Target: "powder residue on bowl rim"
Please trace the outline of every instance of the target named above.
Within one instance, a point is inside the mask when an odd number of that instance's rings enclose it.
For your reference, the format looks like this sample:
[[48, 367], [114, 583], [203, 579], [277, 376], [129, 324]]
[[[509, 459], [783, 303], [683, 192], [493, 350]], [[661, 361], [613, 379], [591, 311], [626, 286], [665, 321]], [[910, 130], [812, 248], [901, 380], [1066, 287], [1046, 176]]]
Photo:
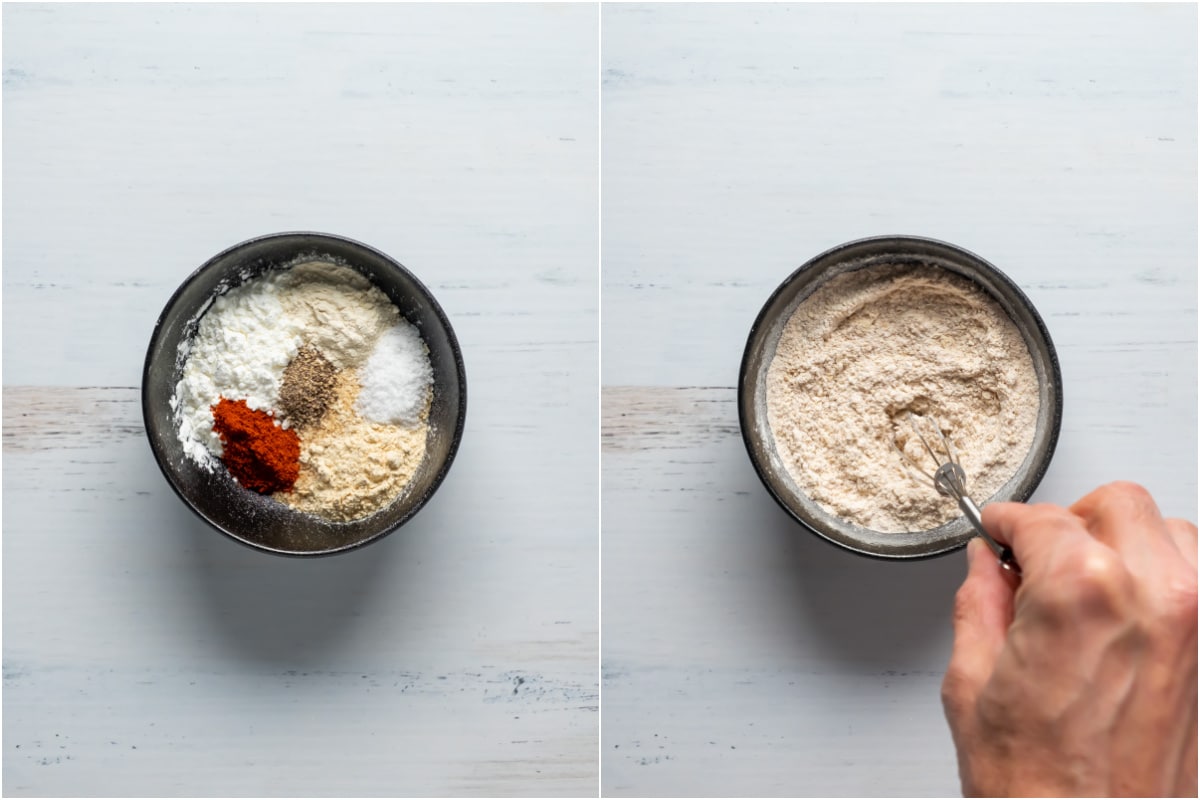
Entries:
[[939, 496], [929, 484], [918, 484], [905, 468], [896, 444], [917, 460], [923, 455], [908, 425], [908, 413], [935, 417], [950, 436], [968, 477], [968, 491], [982, 504], [1014, 476], [1031, 448], [1039, 409], [1038, 379], [1024, 337], [1000, 306], [970, 281], [937, 267], [886, 265], [846, 272], [825, 282], [799, 304], [783, 328], [766, 379], [768, 421], [779, 458], [799, 488], [832, 515], [880, 533], [930, 530], [960, 515], [953, 501]]

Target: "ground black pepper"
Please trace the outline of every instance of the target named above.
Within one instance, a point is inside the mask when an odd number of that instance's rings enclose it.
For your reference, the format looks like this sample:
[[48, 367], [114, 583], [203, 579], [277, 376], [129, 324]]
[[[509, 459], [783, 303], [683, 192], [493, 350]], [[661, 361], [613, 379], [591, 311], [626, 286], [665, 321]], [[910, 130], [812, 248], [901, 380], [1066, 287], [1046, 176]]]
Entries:
[[337, 371], [333, 364], [316, 348], [310, 345], [303, 345], [284, 371], [279, 400], [279, 404], [284, 416], [292, 427], [299, 428], [314, 424], [320, 420], [334, 397]]

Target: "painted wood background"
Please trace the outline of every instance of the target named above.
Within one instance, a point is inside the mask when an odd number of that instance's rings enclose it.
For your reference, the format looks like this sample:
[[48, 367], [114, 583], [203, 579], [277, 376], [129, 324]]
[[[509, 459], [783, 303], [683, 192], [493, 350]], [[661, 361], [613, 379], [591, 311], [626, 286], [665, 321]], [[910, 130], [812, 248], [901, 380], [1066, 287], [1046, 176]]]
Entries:
[[[598, 382], [597, 199], [598, 9], [593, 6], [259, 5], [19, 5], [3, 8], [3, 356], [3, 788], [5, 795], [546, 795], [595, 796], [598, 784]], [[459, 458], [436, 497], [402, 531], [362, 551], [314, 562], [253, 553], [206, 528], [177, 500], [155, 466], [142, 429], [137, 385], [152, 325], [174, 288], [200, 263], [231, 244], [265, 232], [302, 229], [335, 232], [372, 244], [406, 264], [434, 291], [458, 332], [467, 366], [470, 404]]]
[[[597, 784], [596, 212], [603, 212], [603, 694], [602, 785], [606, 795], [949, 795], [958, 789], [936, 691], [949, 647], [949, 601], [964, 569], [959, 557], [894, 566], [848, 556], [799, 532], [759, 486], [738, 437], [732, 385], [750, 321], [775, 285], [810, 255], [857, 236], [904, 231], [943, 238], [979, 252], [1015, 277], [1045, 316], [1063, 362], [1067, 405], [1060, 448], [1038, 499], [1067, 501], [1113, 477], [1143, 481], [1169, 514], [1196, 518], [1196, 10], [1190, 6], [604, 6], [602, 55], [597, 49], [596, 6], [6, 6], [4, 10], [4, 790], [6, 794], [418, 794], [595, 795]], [[400, 533], [362, 552], [314, 562], [273, 559], [226, 542], [186, 513], [156, 470], [140, 429], [136, 387], [151, 326], [167, 296], [190, 270], [223, 247], [261, 232], [322, 229], [364, 240], [402, 260], [436, 291], [465, 347], [471, 403], [462, 452], [440, 494]], [[597, 62], [602, 82], [603, 206], [596, 207]]]
[[699, 795], [940, 796], [958, 793], [954, 756], [937, 695], [949, 648], [951, 598], [966, 569], [961, 554], [923, 563], [883, 564], [837, 550], [800, 530], [770, 499], [753, 472], [738, 433], [734, 386], [749, 326], [774, 287], [809, 257], [842, 242], [868, 235], [910, 233], [953, 241], [996, 263], [1019, 283], [1044, 316], [1061, 356], [1066, 408], [1057, 455], [1036, 499], [1067, 503], [1109, 479], [1133, 479], [1151, 488], [1165, 513], [1196, 519], [1196, 150], [1196, 9], [1188, 5], [611, 5], [602, 8], [602, 575], [602, 790], [609, 796]]

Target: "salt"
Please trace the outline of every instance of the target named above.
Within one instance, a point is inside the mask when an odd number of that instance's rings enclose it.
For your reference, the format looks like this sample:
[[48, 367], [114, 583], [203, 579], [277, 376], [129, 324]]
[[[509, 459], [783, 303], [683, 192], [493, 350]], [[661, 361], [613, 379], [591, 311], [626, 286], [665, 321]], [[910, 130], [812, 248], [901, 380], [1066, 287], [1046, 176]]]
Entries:
[[428, 350], [415, 326], [402, 320], [380, 336], [358, 376], [362, 388], [356, 403], [356, 410], [365, 418], [381, 423], [415, 425], [419, 423], [428, 401], [433, 375]]

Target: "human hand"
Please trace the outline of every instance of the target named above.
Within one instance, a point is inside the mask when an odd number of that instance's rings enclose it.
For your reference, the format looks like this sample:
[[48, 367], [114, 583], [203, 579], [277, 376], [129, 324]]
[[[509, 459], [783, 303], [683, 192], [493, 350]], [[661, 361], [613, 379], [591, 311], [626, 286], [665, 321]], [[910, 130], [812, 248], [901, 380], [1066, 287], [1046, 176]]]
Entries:
[[968, 575], [956, 597], [954, 650], [942, 685], [942, 699], [958, 754], [960, 778], [965, 796], [1197, 796], [1197, 528], [1185, 520], [1163, 519], [1149, 493], [1133, 483], [1116, 483], [1099, 488], [1067, 509], [1047, 504], [994, 503], [983, 508], [984, 527], [997, 539], [1010, 545], [1023, 570], [1020, 582], [1000, 567], [981, 539], [969, 542]]

